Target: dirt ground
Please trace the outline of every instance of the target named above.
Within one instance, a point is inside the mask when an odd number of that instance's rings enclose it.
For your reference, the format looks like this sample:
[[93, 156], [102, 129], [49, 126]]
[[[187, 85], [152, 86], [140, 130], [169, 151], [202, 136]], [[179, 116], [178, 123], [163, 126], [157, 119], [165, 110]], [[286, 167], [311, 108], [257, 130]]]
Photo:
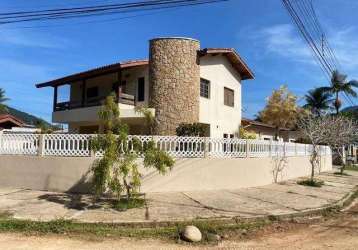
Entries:
[[275, 223], [260, 230], [244, 237], [240, 236], [235, 239], [221, 241], [218, 245], [186, 245], [152, 239], [148, 240], [127, 239], [111, 240], [106, 239], [102, 241], [94, 240], [92, 241], [53, 235], [51, 236], [29, 236], [18, 234], [12, 234], [8, 233], [0, 234], [0, 249], [51, 249], [55, 250], [72, 249], [105, 249], [199, 249], [338, 249], [342, 250], [347, 249], [358, 249], [358, 199], [350, 206], [336, 216], [321, 218], [314, 218], [300, 222], [298, 220], [294, 223], [289, 222]]

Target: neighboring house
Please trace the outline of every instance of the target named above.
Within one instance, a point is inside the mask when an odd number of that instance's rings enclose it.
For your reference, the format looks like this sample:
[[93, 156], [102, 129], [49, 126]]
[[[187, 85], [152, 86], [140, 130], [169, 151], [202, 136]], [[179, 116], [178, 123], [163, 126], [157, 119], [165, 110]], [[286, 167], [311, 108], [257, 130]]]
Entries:
[[[208, 125], [208, 136], [217, 137], [233, 137], [238, 131], [241, 121], [241, 84], [243, 80], [253, 79], [253, 73], [234, 49], [222, 48], [211, 48], [201, 49], [199, 41], [193, 39], [168, 37], [168, 38], [151, 39], [149, 49], [149, 60], [137, 60], [118, 63], [94, 69], [36, 85], [38, 88], [47, 87], [54, 87], [53, 122], [68, 124], [69, 133], [93, 133], [101, 130], [100, 122], [97, 115], [104, 98], [115, 91], [122, 118], [129, 126], [131, 134], [144, 134], [148, 133], [144, 117], [135, 110], [135, 106], [144, 106], [149, 108], [155, 116], [154, 134], [161, 135], [175, 135], [175, 131], [180, 123], [192, 123], [197, 122]], [[58, 92], [63, 85], [70, 85], [70, 92], [69, 99], [65, 102], [58, 102]]]
[[17, 118], [9, 114], [0, 114], [0, 130], [9, 129], [11, 129], [15, 127], [22, 127], [25, 125], [24, 122]]
[[[276, 135], [276, 130], [275, 126], [271, 125], [261, 122], [249, 119], [244, 118], [242, 119], [242, 123], [241, 125], [247, 130], [251, 132], [253, 132], [257, 135], [257, 139], [266, 140], [274, 140]], [[298, 138], [298, 134], [297, 131], [293, 131], [289, 129], [285, 128], [280, 128], [279, 136], [278, 140], [281, 141], [289, 142], [293, 142]]]

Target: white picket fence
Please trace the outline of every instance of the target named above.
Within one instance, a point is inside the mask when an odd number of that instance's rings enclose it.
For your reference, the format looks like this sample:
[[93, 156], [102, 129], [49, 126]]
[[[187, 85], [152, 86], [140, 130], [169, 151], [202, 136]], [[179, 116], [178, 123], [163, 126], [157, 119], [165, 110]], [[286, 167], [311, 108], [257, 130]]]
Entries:
[[[129, 142], [135, 138], [143, 145], [153, 140], [156, 146], [176, 158], [203, 158], [207, 157], [216, 158], [232, 158], [255, 157], [267, 157], [279, 155], [292, 156], [306, 156], [311, 154], [312, 150], [312, 145], [261, 140], [247, 140], [235, 138], [230, 139], [220, 138], [198, 137], [157, 136], [129, 136]], [[84, 134], [0, 134], [0, 155], [27, 155], [50, 156], [75, 157], [87, 157], [94, 156], [90, 149], [90, 139], [96, 135]], [[330, 155], [331, 151], [329, 147], [325, 146], [319, 146], [320, 155]], [[102, 156], [98, 152], [96, 156]]]

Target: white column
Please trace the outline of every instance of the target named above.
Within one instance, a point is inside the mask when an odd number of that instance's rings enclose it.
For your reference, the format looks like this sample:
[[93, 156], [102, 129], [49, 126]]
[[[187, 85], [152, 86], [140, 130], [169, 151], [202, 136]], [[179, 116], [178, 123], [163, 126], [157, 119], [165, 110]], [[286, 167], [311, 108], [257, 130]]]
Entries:
[[40, 134], [39, 137], [39, 141], [38, 152], [38, 156], [42, 157], [44, 153], [45, 145], [44, 139], [45, 135], [44, 134]]

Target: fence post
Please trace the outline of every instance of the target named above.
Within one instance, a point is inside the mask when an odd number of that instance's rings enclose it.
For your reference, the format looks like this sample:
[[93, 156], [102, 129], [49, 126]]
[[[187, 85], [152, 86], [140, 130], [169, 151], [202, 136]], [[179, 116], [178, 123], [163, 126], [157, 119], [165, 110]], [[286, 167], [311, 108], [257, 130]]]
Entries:
[[248, 158], [250, 155], [250, 144], [249, 139], [246, 139], [246, 157]]
[[207, 158], [209, 155], [209, 149], [210, 151], [209, 145], [210, 141], [209, 143], [209, 137], [205, 137], [204, 140], [204, 158]]
[[3, 144], [2, 139], [3, 131], [0, 130], [0, 156], [2, 154], [3, 148]]
[[283, 142], [283, 156], [286, 157], [287, 156], [287, 152], [285, 151], [287, 151], [286, 142]]
[[40, 134], [39, 137], [38, 153], [38, 156], [42, 157], [44, 154], [44, 149], [45, 145], [44, 140], [45, 134]]
[[272, 139], [270, 139], [269, 150], [269, 156], [272, 157], [272, 148], [273, 144], [272, 143]]

